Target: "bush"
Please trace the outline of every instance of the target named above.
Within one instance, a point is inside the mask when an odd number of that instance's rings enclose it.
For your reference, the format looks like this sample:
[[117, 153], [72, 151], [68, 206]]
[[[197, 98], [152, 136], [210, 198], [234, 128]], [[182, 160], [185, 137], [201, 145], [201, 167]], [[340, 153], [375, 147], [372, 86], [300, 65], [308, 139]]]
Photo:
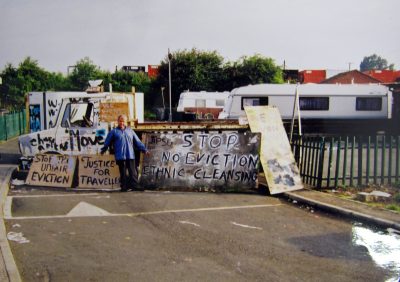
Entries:
[[400, 203], [400, 192], [398, 192], [393, 195], [393, 199], [396, 203]]

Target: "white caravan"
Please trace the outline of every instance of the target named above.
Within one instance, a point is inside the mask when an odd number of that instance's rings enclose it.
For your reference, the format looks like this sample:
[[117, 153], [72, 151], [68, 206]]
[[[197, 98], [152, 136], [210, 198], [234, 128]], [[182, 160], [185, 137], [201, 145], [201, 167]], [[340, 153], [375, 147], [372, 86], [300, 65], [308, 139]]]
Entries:
[[224, 107], [227, 99], [230, 93], [226, 91], [224, 92], [208, 92], [204, 91], [196, 92], [191, 92], [187, 91], [180, 94], [180, 97], [177, 109], [177, 113], [178, 112], [189, 114], [196, 114], [197, 119], [210, 119], [217, 118], [219, 113]]
[[244, 107], [251, 106], [271, 105], [276, 106], [279, 110], [283, 119], [291, 119], [293, 114], [293, 110], [296, 91], [298, 92], [300, 110], [302, 119], [391, 119], [392, 105], [392, 93], [388, 87], [377, 84], [303, 84], [299, 85], [291, 84], [260, 84], [258, 85], [251, 85], [237, 88], [231, 91], [223, 110], [219, 115], [219, 119], [237, 119], [242, 116], [245, 116]]

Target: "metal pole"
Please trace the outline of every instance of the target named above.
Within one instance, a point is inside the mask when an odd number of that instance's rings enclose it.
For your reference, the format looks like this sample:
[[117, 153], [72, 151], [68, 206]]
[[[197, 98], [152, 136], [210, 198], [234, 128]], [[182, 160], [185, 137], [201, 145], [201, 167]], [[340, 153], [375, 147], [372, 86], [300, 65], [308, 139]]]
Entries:
[[163, 90], [164, 92], [165, 87], [161, 87], [162, 95], [163, 107], [165, 111], [165, 104]]
[[297, 84], [295, 92], [295, 97], [294, 101], [292, 117], [291, 121], [290, 136], [290, 141], [291, 143], [294, 129], [294, 125], [296, 113], [297, 113], [298, 125], [298, 133], [300, 137], [301, 135], [301, 119], [300, 112], [299, 99], [298, 84]]
[[171, 64], [172, 54], [171, 56], [170, 51], [168, 48], [168, 56], [169, 74], [169, 122], [172, 122], [172, 103], [171, 99], [172, 95], [171, 84]]

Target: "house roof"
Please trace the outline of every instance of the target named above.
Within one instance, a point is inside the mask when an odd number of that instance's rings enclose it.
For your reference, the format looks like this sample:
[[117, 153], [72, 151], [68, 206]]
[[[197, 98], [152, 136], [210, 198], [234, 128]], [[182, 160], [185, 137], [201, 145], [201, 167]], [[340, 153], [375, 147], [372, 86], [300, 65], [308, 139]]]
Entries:
[[367, 70], [369, 71], [364, 71], [363, 73], [375, 78], [385, 83], [391, 83], [400, 80], [400, 70], [397, 71], [393, 70]]
[[338, 83], [341, 84], [350, 84], [354, 83], [361, 84], [378, 83], [382, 83], [383, 82], [379, 80], [361, 72], [357, 70], [353, 70], [346, 72], [340, 73], [327, 79], [320, 82], [322, 84], [334, 84]]

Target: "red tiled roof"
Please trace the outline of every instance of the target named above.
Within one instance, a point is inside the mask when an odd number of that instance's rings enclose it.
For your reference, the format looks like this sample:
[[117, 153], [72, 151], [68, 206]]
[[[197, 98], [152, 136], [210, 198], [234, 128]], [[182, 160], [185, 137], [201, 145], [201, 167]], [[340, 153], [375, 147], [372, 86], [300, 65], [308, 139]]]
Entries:
[[354, 83], [361, 84], [378, 83], [382, 83], [382, 81], [356, 70], [340, 73], [323, 81], [319, 83], [326, 84], [334, 84], [338, 83], [343, 84], [350, 84]]

